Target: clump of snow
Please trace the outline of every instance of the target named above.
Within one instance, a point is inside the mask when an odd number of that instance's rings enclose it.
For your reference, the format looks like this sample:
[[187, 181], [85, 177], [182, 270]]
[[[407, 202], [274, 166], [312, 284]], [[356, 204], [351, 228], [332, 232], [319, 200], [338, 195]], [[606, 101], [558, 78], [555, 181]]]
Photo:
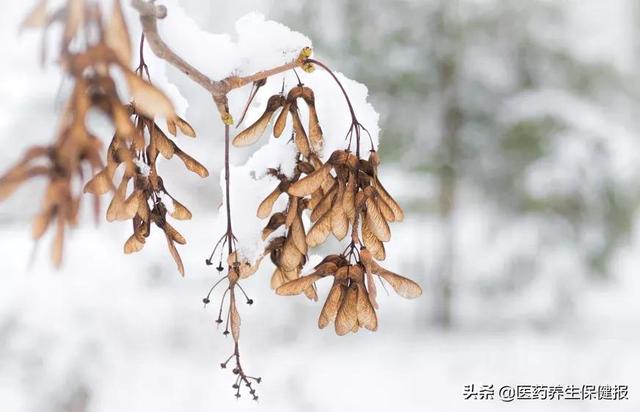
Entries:
[[174, 203], [172, 198], [166, 194], [161, 192], [157, 192], [156, 195], [166, 208], [169, 214], [173, 214], [175, 210]]
[[139, 171], [143, 176], [148, 177], [150, 173], [150, 166], [145, 163], [142, 159], [136, 159], [138, 158], [134, 159], [134, 162]]

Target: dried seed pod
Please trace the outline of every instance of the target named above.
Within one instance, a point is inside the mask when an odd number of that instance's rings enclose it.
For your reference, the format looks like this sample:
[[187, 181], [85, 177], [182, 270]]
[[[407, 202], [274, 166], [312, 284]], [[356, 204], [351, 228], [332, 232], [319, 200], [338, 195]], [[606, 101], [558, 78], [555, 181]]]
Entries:
[[341, 302], [335, 320], [335, 330], [337, 335], [341, 336], [351, 331], [357, 327], [357, 311], [358, 289], [354, 283], [347, 287]]
[[308, 106], [309, 112], [309, 134], [308, 134], [312, 149], [316, 152], [320, 152], [323, 147], [323, 137], [315, 106], [315, 97], [312, 89], [305, 87], [303, 88], [302, 97]]
[[250, 145], [256, 142], [264, 133], [274, 113], [284, 105], [284, 98], [280, 95], [274, 95], [269, 98], [265, 112], [260, 117], [257, 121], [237, 135], [233, 140], [233, 145], [237, 147], [242, 147]]
[[290, 194], [297, 197], [303, 197], [309, 195], [318, 189], [326, 178], [327, 178], [331, 170], [330, 164], [326, 164], [309, 175], [295, 182], [289, 187], [288, 192]]
[[274, 204], [282, 193], [279, 187], [278, 187], [267, 196], [262, 202], [259, 206], [257, 212], [257, 217], [261, 219], [268, 217], [271, 213]]

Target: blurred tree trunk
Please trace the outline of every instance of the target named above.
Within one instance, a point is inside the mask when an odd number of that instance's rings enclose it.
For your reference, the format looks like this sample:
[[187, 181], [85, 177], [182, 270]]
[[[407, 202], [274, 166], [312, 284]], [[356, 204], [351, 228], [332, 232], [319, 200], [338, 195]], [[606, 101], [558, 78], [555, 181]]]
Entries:
[[451, 40], [452, 48], [447, 48], [439, 58], [437, 69], [441, 106], [440, 159], [438, 203], [438, 210], [441, 222], [442, 234], [442, 245], [441, 254], [436, 265], [435, 283], [436, 291], [434, 313], [434, 322], [444, 328], [450, 328], [452, 324], [452, 309], [456, 248], [456, 231], [454, 215], [456, 205], [458, 149], [459, 145], [459, 135], [462, 123], [462, 111], [459, 103], [458, 90], [458, 63], [459, 43], [456, 39], [456, 28], [453, 20], [452, 9], [446, 0], [441, 3], [438, 19], [438, 30], [445, 39]]

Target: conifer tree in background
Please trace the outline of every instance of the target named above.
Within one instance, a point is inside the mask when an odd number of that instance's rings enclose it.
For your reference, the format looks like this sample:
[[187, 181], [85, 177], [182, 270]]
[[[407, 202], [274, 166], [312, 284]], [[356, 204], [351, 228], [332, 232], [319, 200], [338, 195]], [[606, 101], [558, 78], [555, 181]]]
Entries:
[[[283, 17], [291, 24], [303, 14], [305, 25], [322, 48], [345, 62], [347, 72], [368, 82], [376, 105], [383, 108], [381, 122], [385, 144], [380, 147], [383, 157], [395, 159], [428, 182], [410, 203], [439, 222], [438, 254], [426, 257], [431, 279], [428, 288], [434, 292], [430, 319], [446, 327], [452, 322], [456, 295], [467, 294], [482, 303], [517, 296], [535, 287], [549, 288], [553, 309], [565, 310], [576, 291], [567, 284], [611, 276], [611, 261], [629, 235], [638, 198], [637, 173], [614, 162], [620, 152], [637, 146], [621, 119], [614, 117], [615, 109], [627, 103], [631, 92], [624, 73], [613, 62], [590, 60], [581, 55], [570, 30], [571, 5], [534, 0], [493, 3], [430, 1], [416, 2], [385, 1], [382, 14], [357, 1], [308, 3]], [[459, 237], [467, 232], [464, 215], [471, 210], [492, 228], [480, 239], [473, 240], [477, 248], [461, 247]], [[491, 269], [474, 264], [475, 257], [493, 254], [492, 249], [502, 249], [511, 242]], [[333, 31], [322, 30], [319, 16], [329, 13], [338, 16]]]

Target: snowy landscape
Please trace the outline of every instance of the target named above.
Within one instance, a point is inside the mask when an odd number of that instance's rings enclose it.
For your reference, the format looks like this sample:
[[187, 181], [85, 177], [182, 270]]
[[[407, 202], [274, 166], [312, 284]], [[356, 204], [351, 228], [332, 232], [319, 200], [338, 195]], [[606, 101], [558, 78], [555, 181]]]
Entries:
[[[234, 342], [215, 323], [220, 293], [203, 309], [202, 299], [219, 275], [204, 263], [224, 229], [222, 161], [223, 128], [211, 97], [177, 70], [144, 49], [151, 76], [198, 133], [197, 140], [176, 140], [209, 169], [211, 176], [202, 180], [168, 161], [159, 165], [177, 197], [193, 211], [193, 220], [175, 223], [188, 242], [179, 248], [187, 275], [181, 279], [161, 234], [153, 233], [142, 252], [127, 256], [121, 252], [131, 228], [123, 222], [93, 221], [89, 198], [82, 206], [80, 224], [66, 240], [63, 266], [59, 271], [49, 263], [50, 233], [34, 245], [29, 225], [40, 204], [45, 182], [30, 182], [0, 205], [0, 276], [0, 412], [190, 411], [501, 411], [640, 411], [640, 277], [640, 213], [639, 123], [640, 9], [634, 0], [549, 2], [544, 0], [496, 1], [381, 0], [370, 5], [356, 1], [237, 1], [157, 0], [169, 9], [159, 31], [170, 47], [213, 79], [262, 70], [294, 59], [302, 47], [313, 45], [315, 55], [337, 72], [380, 152], [382, 181], [405, 209], [405, 221], [393, 225], [384, 266], [420, 282], [424, 295], [412, 302], [379, 289], [379, 331], [336, 336], [331, 328], [320, 330], [315, 325], [330, 285], [318, 282], [320, 302], [276, 295], [268, 283], [274, 268], [266, 258], [258, 272], [242, 284], [255, 303], [241, 306], [243, 366], [260, 378], [258, 401], [234, 397], [232, 374], [219, 366], [230, 354]], [[29, 145], [49, 143], [70, 87], [51, 54], [44, 67], [40, 67], [40, 32], [18, 30], [32, 2], [20, 2], [0, 14], [0, 39], [4, 56], [0, 68], [0, 173], [12, 165]], [[256, 206], [276, 185], [265, 169], [280, 166], [284, 172], [293, 170], [293, 152], [286, 140], [265, 136], [251, 148], [231, 148], [233, 217], [242, 255], [254, 259], [265, 245], [259, 236], [266, 222], [255, 217]], [[465, 385], [628, 385], [628, 400], [464, 400]], [[324, 161], [334, 149], [343, 148], [349, 120], [340, 91], [326, 73], [318, 69], [313, 73], [298, 72], [305, 84], [313, 87], [325, 136]], [[289, 71], [269, 79], [248, 110], [245, 127], [264, 111], [269, 96], [298, 82]], [[248, 86], [230, 94], [230, 111], [238, 117], [250, 92]], [[122, 1], [133, 44], [141, 36], [136, 11]], [[95, 116], [93, 127], [107, 144], [114, 130], [103, 117]], [[311, 261], [340, 248], [336, 240], [312, 252]], [[447, 111], [457, 114], [455, 128], [446, 125]], [[55, 51], [56, 30], [51, 30], [50, 48]]]

